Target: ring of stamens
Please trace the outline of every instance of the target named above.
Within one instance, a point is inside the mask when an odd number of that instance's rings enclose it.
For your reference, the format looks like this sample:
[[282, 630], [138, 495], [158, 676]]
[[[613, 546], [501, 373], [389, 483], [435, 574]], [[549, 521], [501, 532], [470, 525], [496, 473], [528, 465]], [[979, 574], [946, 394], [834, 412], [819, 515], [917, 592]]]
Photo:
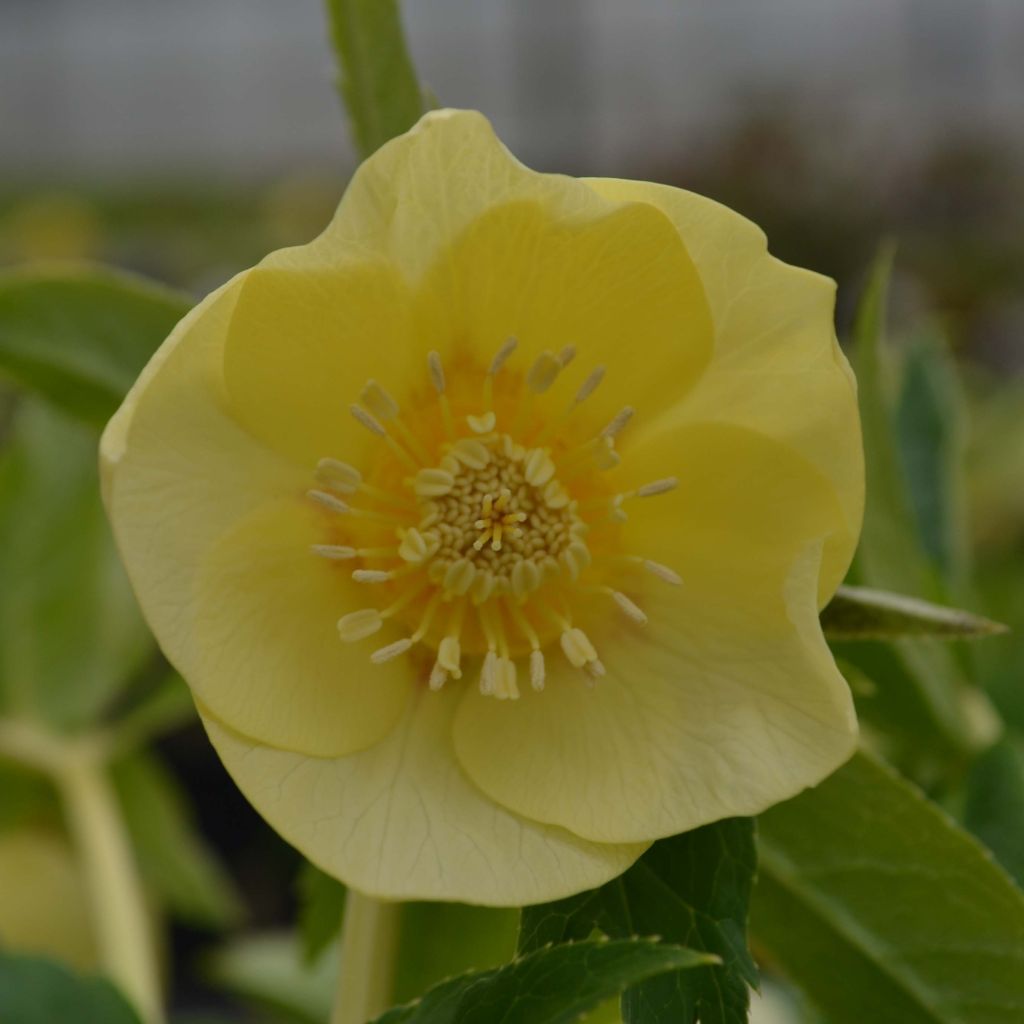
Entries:
[[[589, 480], [620, 462], [615, 443], [634, 413], [626, 406], [592, 438], [574, 446], [550, 442], [604, 379], [603, 366], [590, 371], [562, 416], [537, 422], [533, 399], [549, 391], [576, 353], [572, 347], [542, 353], [522, 378], [523, 394], [518, 407], [495, 409], [496, 379], [517, 345], [511, 338], [499, 350], [482, 376], [481, 409], [456, 418], [439, 354], [428, 353], [429, 376], [440, 407], [443, 438], [433, 456], [423, 434], [403, 419], [398, 403], [374, 380], [367, 383], [351, 412], [357, 421], [384, 444], [405, 473], [387, 486], [368, 481], [355, 467], [331, 458], [320, 460], [310, 498], [346, 525], [342, 543], [314, 544], [313, 553], [336, 563], [361, 562], [351, 573], [355, 582], [387, 587], [389, 602], [343, 614], [337, 625], [342, 641], [357, 642], [377, 633], [388, 619], [409, 622], [410, 633], [371, 652], [371, 663], [385, 662], [422, 646], [434, 653], [427, 683], [434, 690], [463, 675], [465, 658], [477, 660], [480, 691], [501, 699], [519, 697], [517, 661], [525, 657], [531, 687], [542, 691], [546, 676], [545, 652], [554, 646], [592, 681], [605, 673], [593, 642], [570, 616], [576, 590], [606, 594], [622, 615], [640, 627], [648, 618], [632, 597], [604, 583], [586, 579], [594, 558], [586, 539], [591, 526], [602, 523], [611, 528], [626, 518], [625, 502], [666, 493], [676, 486], [674, 477], [658, 480], [624, 492], [578, 500], [572, 495], [580, 478]], [[634, 556], [617, 556], [666, 583], [678, 586], [682, 581], [671, 568]], [[363, 531], [374, 531], [373, 542], [359, 543]]]

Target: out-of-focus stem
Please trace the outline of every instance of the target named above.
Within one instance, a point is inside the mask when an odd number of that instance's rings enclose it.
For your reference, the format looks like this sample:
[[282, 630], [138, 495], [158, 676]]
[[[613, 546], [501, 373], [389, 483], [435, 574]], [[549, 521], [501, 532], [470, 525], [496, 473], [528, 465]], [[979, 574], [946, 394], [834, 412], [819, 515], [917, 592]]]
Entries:
[[87, 887], [92, 919], [104, 968], [134, 1006], [145, 1024], [163, 1024], [164, 1016], [154, 943], [136, 863], [108, 773], [103, 743], [96, 737], [59, 737], [30, 721], [0, 721], [0, 753], [50, 776], [59, 789]]
[[86, 745], [70, 752], [57, 778], [65, 803], [69, 824], [77, 846], [88, 888], [93, 917], [103, 961], [108, 972], [137, 1010], [144, 1024], [162, 1024], [164, 1016], [153, 937], [136, 862], [106, 767], [98, 753]]
[[365, 1024], [388, 1008], [392, 990], [398, 934], [398, 904], [385, 902], [349, 889], [346, 898], [342, 934], [340, 971], [331, 1024]]

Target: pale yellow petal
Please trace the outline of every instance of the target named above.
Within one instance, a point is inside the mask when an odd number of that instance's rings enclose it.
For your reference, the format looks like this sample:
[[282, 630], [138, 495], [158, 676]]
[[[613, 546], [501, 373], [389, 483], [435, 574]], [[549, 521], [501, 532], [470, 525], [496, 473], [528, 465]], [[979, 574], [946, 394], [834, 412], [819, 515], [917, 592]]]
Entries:
[[450, 742], [451, 717], [460, 697], [453, 688], [432, 693], [423, 688], [397, 728], [383, 742], [362, 753], [339, 759], [319, 759], [266, 748], [231, 730], [201, 708], [210, 738], [244, 794], [275, 829], [322, 869], [363, 892], [390, 899], [437, 899], [501, 906], [513, 906], [556, 899], [601, 884], [623, 872], [643, 851], [645, 844], [611, 845], [588, 843], [560, 829], [529, 822], [496, 805], [470, 784], [456, 764]]
[[512, 704], [495, 702], [469, 690], [454, 729], [460, 763], [481, 788], [514, 811], [600, 841], [625, 841], [673, 834], [730, 815], [754, 813], [819, 781], [847, 757], [854, 741], [855, 722], [848, 691], [821, 636], [817, 618], [817, 584], [822, 547], [842, 521], [834, 491], [815, 469], [788, 447], [735, 426], [708, 424], [684, 428], [629, 455], [642, 472], [636, 482], [673, 473], [681, 481], [673, 491], [630, 503], [622, 551], [667, 565], [683, 582], [675, 586], [641, 567], [606, 566], [604, 578], [648, 616], [645, 625], [622, 613], [610, 596], [573, 602], [574, 621], [589, 634], [608, 673], [593, 683], [558, 657], [549, 657], [546, 689]]
[[[354, 606], [346, 598], [352, 584], [336, 586], [339, 569], [310, 554], [309, 543], [324, 541], [297, 512], [304, 492], [313, 481], [307, 471], [273, 453], [229, 416], [222, 373], [225, 338], [245, 278], [243, 274], [204, 301], [180, 324], [154, 357], [105, 431], [100, 447], [105, 496], [114, 532], [141, 607], [165, 654], [198, 692], [222, 711], [231, 707], [251, 731], [269, 743], [290, 743], [322, 753], [344, 752], [370, 744], [389, 727], [401, 710], [400, 687], [393, 683], [380, 689], [380, 701], [347, 708], [344, 702], [356, 679], [347, 668], [333, 621]], [[265, 537], [252, 538], [253, 520], [280, 501], [297, 509], [292, 532], [274, 533], [280, 523], [268, 523]], [[284, 593], [246, 589], [252, 583], [264, 584], [277, 572]], [[326, 591], [332, 600], [309, 615], [309, 595]], [[210, 591], [218, 572], [225, 587], [211, 598]], [[240, 537], [255, 540], [252, 553], [240, 550]], [[284, 638], [306, 645], [293, 653], [283, 646]], [[296, 692], [308, 692], [311, 702], [295, 701]], [[273, 653], [268, 649], [275, 637], [282, 642]], [[294, 621], [301, 608], [305, 617], [301, 624]], [[266, 634], [253, 632], [258, 622]]]
[[728, 816], [756, 814], [822, 780], [851, 755], [856, 743], [856, 722], [849, 692], [819, 631], [814, 593], [820, 552], [810, 548], [794, 567], [782, 595], [765, 586], [760, 614], [707, 603], [684, 587], [646, 590], [642, 598], [649, 621], [645, 626], [610, 620], [596, 641], [607, 673], [589, 686], [584, 674], [550, 658], [547, 685], [542, 694], [525, 690], [519, 702], [497, 702], [468, 689], [454, 731], [458, 759], [473, 781], [505, 807], [536, 820], [557, 824], [598, 842], [627, 842], [673, 835]]
[[587, 183], [608, 200], [648, 202], [672, 219], [699, 271], [715, 325], [715, 354], [710, 366], [678, 412], [679, 422], [714, 421], [743, 425], [789, 444], [814, 465], [835, 488], [845, 521], [844, 541], [825, 552], [820, 600], [827, 600], [846, 572], [859, 533], [864, 501], [863, 458], [854, 377], [836, 341], [833, 323], [835, 285], [825, 277], [783, 263], [768, 254], [764, 233], [747, 219], [704, 197], [666, 186], [611, 179], [587, 179]]
[[398, 637], [394, 625], [378, 633], [379, 643], [342, 643], [336, 624], [341, 615], [386, 599], [386, 595], [352, 580], [350, 564], [317, 557], [310, 550], [325, 534], [324, 514], [304, 500], [296, 499], [266, 505], [250, 514], [216, 542], [204, 561], [196, 586], [195, 657], [186, 676], [198, 700], [235, 728], [267, 744], [319, 756], [345, 754], [372, 745], [394, 725], [410, 697], [416, 668], [409, 659], [396, 659], [381, 665], [370, 663], [371, 649]]
[[244, 278], [242, 274], [201, 302], [176, 328], [154, 356], [103, 433], [100, 449], [104, 495], [115, 536], [143, 611], [167, 655], [183, 672], [191, 667], [195, 629], [194, 585], [199, 565], [214, 541], [239, 519], [268, 500], [296, 493], [309, 484], [307, 474], [269, 452], [227, 414], [221, 369], [225, 336]]

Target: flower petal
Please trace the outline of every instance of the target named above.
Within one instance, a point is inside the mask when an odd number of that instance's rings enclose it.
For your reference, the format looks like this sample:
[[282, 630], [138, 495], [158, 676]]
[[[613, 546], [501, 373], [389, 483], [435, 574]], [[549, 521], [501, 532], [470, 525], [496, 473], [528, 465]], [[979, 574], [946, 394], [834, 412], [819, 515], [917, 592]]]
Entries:
[[644, 626], [620, 614], [610, 598], [574, 611], [574, 618], [592, 637], [608, 673], [588, 688], [585, 676], [552, 656], [547, 689], [510, 704], [468, 692], [454, 727], [459, 763], [483, 790], [518, 814], [565, 827], [595, 841], [620, 842], [674, 834], [726, 816], [755, 813], [821, 780], [851, 754], [857, 729], [848, 690], [823, 640], [817, 618], [816, 588], [824, 539], [843, 521], [832, 489], [809, 464], [786, 447], [736, 427], [718, 424], [691, 428], [669, 435], [670, 442], [649, 457], [678, 455], [670, 464], [682, 480], [676, 491], [648, 499], [627, 524], [623, 550], [667, 564], [683, 578], [676, 587], [638, 568], [609, 577], [648, 617]]
[[209, 736], [244, 794], [275, 829], [322, 869], [361, 891], [386, 899], [440, 899], [500, 906], [513, 906], [556, 899], [603, 883], [625, 870], [645, 849], [646, 844], [608, 845], [585, 842], [560, 829], [525, 821], [494, 804], [467, 781], [455, 762], [450, 739], [451, 718], [460, 697], [453, 689], [432, 693], [422, 689], [402, 721], [384, 741], [365, 752], [339, 759], [318, 759], [264, 747], [227, 727], [200, 707]]
[[[235, 728], [270, 745], [319, 756], [343, 755], [365, 748], [384, 736], [400, 717], [411, 693], [415, 670], [409, 659], [396, 659], [379, 666], [371, 663], [367, 645], [342, 643], [335, 623], [342, 614], [373, 604], [374, 592], [352, 580], [349, 565], [314, 556], [309, 548], [323, 539], [325, 529], [320, 512], [297, 498], [267, 505], [250, 514], [217, 542], [207, 556], [197, 581], [195, 659], [188, 678], [196, 698]], [[395, 637], [381, 631], [381, 644]]]
[[[484, 367], [509, 335], [520, 340], [515, 365], [523, 371], [542, 350], [574, 345], [582, 357], [571, 372], [574, 390], [599, 362], [616, 385], [601, 389], [587, 405], [591, 417], [605, 421], [627, 400], [649, 415], [679, 400], [711, 359], [712, 323], [698, 274], [671, 220], [648, 203], [610, 202], [573, 178], [531, 172], [510, 155], [481, 114], [445, 110], [427, 115], [414, 129], [380, 149], [357, 171], [329, 228], [309, 245], [272, 254], [253, 272], [238, 303], [227, 351], [226, 374], [233, 407], [245, 426], [284, 453], [309, 465], [330, 446], [350, 453], [365, 448], [345, 410], [367, 378], [376, 377], [402, 402], [426, 379], [425, 352], [435, 348], [449, 365], [469, 352]], [[565, 390], [556, 399], [561, 412], [573, 391]]]
[[742, 425], [790, 444], [833, 483], [846, 521], [842, 544], [835, 542], [826, 552], [819, 598], [824, 605], [846, 573], [859, 532], [864, 502], [863, 456], [854, 376], [835, 339], [833, 323], [835, 284], [825, 277], [783, 263], [768, 254], [764, 233], [748, 220], [707, 198], [668, 186], [611, 179], [585, 179], [605, 199], [648, 202], [674, 221], [699, 272], [715, 323], [715, 349], [710, 366], [679, 410], [680, 422], [715, 421]]
[[699, 278], [674, 226], [660, 213], [645, 204], [602, 204], [567, 216], [558, 206], [531, 199], [499, 205], [481, 215], [445, 252], [423, 281], [418, 304], [419, 334], [437, 349], [470, 350], [484, 367], [507, 336], [520, 342], [509, 368], [524, 372], [541, 353], [572, 345], [579, 357], [567, 373], [569, 386], [552, 389], [549, 413], [560, 416], [575, 392], [597, 365], [604, 366], [608, 383], [589, 398], [584, 412], [600, 427], [627, 403], [636, 406], [642, 418], [651, 419], [680, 400], [694, 385], [712, 357], [712, 324]]
[[[311, 484], [307, 473], [271, 452], [248, 433], [227, 413], [222, 372], [224, 341], [246, 275], [241, 275], [203, 301], [183, 320], [154, 357], [107, 428], [100, 443], [104, 493], [114, 532], [143, 611], [165, 654], [196, 690], [217, 707], [240, 704], [236, 711], [253, 733], [269, 743], [292, 743], [318, 752], [335, 753], [361, 748], [379, 737], [401, 712], [401, 700], [385, 686], [385, 707], [347, 709], [347, 684], [331, 682], [321, 706], [303, 709], [294, 698], [295, 688], [324, 686], [325, 673], [339, 674], [340, 643], [332, 620], [347, 609], [324, 604], [315, 623], [293, 623], [305, 604], [283, 607], [279, 596], [267, 594], [256, 617], [251, 591], [209, 598], [217, 573], [227, 582], [232, 556], [247, 557], [238, 540], [254, 530], [252, 516], [283, 500], [297, 505], [291, 533], [276, 534], [275, 522], [252, 553], [251, 574], [272, 573], [290, 557], [289, 593], [293, 598], [314, 574], [333, 569], [310, 554], [296, 498]], [[240, 621], [231, 635], [229, 615], [246, 611], [263, 623], [275, 613], [274, 634], [304, 641], [298, 659], [327, 646], [322, 636], [329, 636], [334, 657], [306, 676], [273, 678], [270, 665], [281, 668], [281, 655], [262, 665], [253, 660], [253, 650], [266, 651], [274, 636], [255, 635], [251, 622]], [[214, 671], [228, 644], [241, 661]], [[323, 591], [336, 582], [316, 579], [310, 585]], [[237, 563], [236, 583], [247, 567]], [[206, 568], [216, 551], [218, 561]]]
[[415, 345], [407, 290], [392, 267], [377, 260], [354, 264], [349, 258], [330, 268], [318, 267], [299, 270], [275, 267], [273, 256], [250, 273], [235, 310], [225, 348], [224, 373], [232, 414], [254, 435], [311, 472], [319, 457], [332, 456], [358, 462], [368, 446], [379, 443], [351, 418], [349, 407], [369, 378], [380, 378], [395, 395], [404, 398], [412, 384], [426, 381], [425, 347]]

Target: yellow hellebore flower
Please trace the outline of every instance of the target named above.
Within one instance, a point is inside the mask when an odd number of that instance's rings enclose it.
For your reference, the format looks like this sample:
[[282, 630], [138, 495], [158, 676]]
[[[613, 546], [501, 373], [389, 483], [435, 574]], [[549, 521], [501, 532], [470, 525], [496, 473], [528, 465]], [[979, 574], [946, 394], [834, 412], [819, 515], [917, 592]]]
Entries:
[[535, 174], [514, 160], [479, 113], [441, 111], [382, 148], [357, 171], [329, 228], [310, 245], [276, 252], [214, 293], [183, 320], [141, 376], [102, 438], [106, 498], [117, 537], [143, 608], [166, 654], [190, 683], [211, 739], [240, 788], [271, 824], [324, 870], [373, 895], [513, 905], [552, 899], [602, 883], [624, 870], [653, 840], [729, 816], [755, 813], [822, 779], [850, 755], [857, 731], [849, 694], [820, 633], [817, 614], [847, 570], [862, 517], [862, 461], [853, 376], [834, 339], [832, 281], [775, 261], [756, 227], [716, 203], [666, 186]]

